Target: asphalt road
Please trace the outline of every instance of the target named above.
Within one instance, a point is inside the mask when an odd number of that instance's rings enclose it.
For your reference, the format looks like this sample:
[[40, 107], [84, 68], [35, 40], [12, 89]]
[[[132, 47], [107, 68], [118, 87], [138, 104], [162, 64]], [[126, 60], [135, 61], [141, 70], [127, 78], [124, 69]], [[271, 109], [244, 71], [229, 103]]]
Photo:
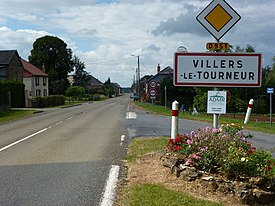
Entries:
[[127, 131], [121, 122], [124, 119], [129, 99], [125, 97], [121, 97], [99, 102], [95, 102], [91, 104], [84, 104], [80, 106], [61, 109], [54, 109], [33, 115], [30, 117], [0, 125], [0, 205], [10, 206], [23, 205], [101, 205], [103, 200], [103, 195], [108, 177], [112, 166], [121, 166], [123, 157], [125, 155], [126, 145], [121, 137], [127, 133]]
[[[139, 137], [144, 137], [149, 136], [147, 137], [162, 136], [170, 136], [171, 126], [171, 117], [151, 114], [145, 111], [138, 110], [131, 106], [128, 109], [128, 121], [126, 121], [128, 133], [130, 138]], [[244, 133], [253, 135], [253, 137], [250, 141], [258, 148], [263, 148], [271, 150], [274, 157], [275, 157], [275, 135], [266, 133], [260, 132], [249, 131], [245, 130]], [[197, 122], [195, 121], [184, 119], [179, 119], [179, 127], [178, 125], [179, 134], [189, 134], [192, 130], [196, 131], [200, 128], [206, 127], [207, 126], [212, 127], [212, 123]]]
[[[110, 201], [114, 198], [114, 192], [109, 190], [110, 174], [114, 174], [112, 168], [123, 168], [122, 160], [126, 153], [126, 149], [131, 138], [161, 136], [170, 137], [171, 117], [151, 114], [147, 112], [138, 110], [129, 104], [129, 97], [126, 96], [99, 102], [61, 109], [50, 109], [23, 119], [14, 121], [0, 125], [0, 205], [11, 206], [54, 205], [92, 205], [99, 206], [111, 205]], [[261, 146], [267, 148], [275, 147], [275, 136], [263, 133], [251, 132], [254, 136], [253, 140], [256, 146]], [[180, 119], [179, 124], [179, 133], [183, 134], [212, 124]]]

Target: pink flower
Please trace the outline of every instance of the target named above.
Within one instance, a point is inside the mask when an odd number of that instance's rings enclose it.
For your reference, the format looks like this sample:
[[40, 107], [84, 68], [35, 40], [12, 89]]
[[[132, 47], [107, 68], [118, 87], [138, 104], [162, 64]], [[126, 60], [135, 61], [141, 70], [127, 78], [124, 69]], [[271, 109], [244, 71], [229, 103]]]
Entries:
[[218, 129], [214, 129], [216, 128], [212, 129], [212, 132], [215, 133], [219, 133], [221, 131]]
[[205, 146], [201, 148], [200, 151], [203, 152], [207, 150], [208, 150], [208, 146]]
[[201, 157], [195, 154], [192, 154], [188, 157], [193, 158], [197, 160], [200, 160]]
[[190, 135], [193, 136], [196, 134], [195, 131], [191, 131]]
[[188, 146], [189, 145], [193, 144], [193, 141], [189, 139], [187, 141]]
[[193, 163], [191, 159], [188, 158], [185, 163], [185, 165], [189, 166], [193, 164], [191, 163]]
[[207, 132], [211, 131], [211, 128], [210, 127], [206, 127], [205, 130]]

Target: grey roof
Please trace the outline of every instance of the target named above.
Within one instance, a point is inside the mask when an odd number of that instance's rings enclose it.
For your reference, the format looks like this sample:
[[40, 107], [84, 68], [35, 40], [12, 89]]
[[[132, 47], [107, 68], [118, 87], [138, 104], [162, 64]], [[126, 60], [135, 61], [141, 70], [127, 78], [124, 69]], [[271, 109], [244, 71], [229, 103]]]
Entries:
[[90, 74], [90, 79], [88, 83], [90, 85], [94, 85], [103, 86], [104, 84], [97, 79], [91, 75]]
[[172, 78], [173, 76], [173, 69], [169, 66], [166, 67], [157, 74], [150, 78], [148, 81], [155, 80], [157, 82], [159, 82], [166, 77], [168, 77]]
[[9, 64], [15, 54], [16, 55], [19, 57], [19, 55], [17, 51], [18, 50], [1, 50], [0, 53], [0, 65], [9, 65]]
[[158, 73], [160, 74], [173, 74], [173, 69], [169, 66], [166, 67], [162, 70]]

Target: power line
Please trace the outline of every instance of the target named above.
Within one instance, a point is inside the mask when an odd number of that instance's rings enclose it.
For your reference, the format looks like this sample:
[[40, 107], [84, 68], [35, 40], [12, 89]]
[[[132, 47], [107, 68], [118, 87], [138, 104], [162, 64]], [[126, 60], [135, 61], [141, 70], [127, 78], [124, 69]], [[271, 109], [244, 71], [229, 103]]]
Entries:
[[134, 57], [131, 57], [127, 58], [119, 59], [109, 60], [97, 62], [91, 62], [88, 64], [100, 64], [111, 63], [121, 61], [125, 61], [133, 58]]
[[146, 67], [143, 61], [141, 60], [140, 60], [143, 66], [148, 73], [151, 74], [151, 73]]

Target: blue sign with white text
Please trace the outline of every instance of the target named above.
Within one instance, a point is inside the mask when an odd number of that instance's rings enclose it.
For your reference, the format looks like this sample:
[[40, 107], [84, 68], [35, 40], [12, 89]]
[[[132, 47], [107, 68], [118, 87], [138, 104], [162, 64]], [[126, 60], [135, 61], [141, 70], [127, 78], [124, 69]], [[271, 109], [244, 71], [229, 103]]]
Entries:
[[274, 88], [267, 88], [267, 93], [272, 94], [274, 93]]

